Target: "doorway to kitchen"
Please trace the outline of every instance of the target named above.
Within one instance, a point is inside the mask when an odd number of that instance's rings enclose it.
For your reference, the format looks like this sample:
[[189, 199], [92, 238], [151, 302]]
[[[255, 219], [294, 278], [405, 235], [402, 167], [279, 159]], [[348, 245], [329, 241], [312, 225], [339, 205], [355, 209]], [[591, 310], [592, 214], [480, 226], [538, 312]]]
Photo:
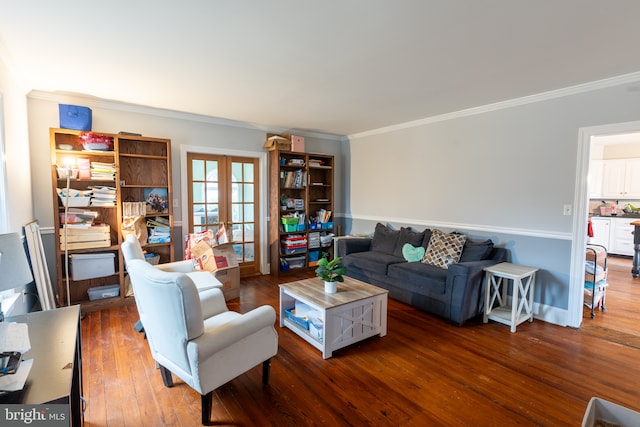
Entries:
[[[604, 169], [601, 164], [605, 157], [603, 147], [608, 144], [630, 144], [636, 137], [640, 143], [640, 122], [623, 123], [580, 129], [580, 142], [578, 152], [575, 205], [576, 209], [573, 225], [574, 244], [572, 249], [571, 286], [569, 298], [569, 317], [568, 326], [579, 327], [585, 323], [593, 320], [584, 315], [584, 289], [585, 247], [589, 240], [587, 230], [590, 213], [599, 211], [598, 207], [603, 201], [603, 191], [610, 191], [611, 188], [603, 190], [602, 186]], [[631, 261], [628, 255], [614, 260], [617, 269], [628, 267], [628, 274], [631, 279]], [[621, 202], [620, 210], [628, 203], [632, 196], [625, 198], [623, 193], [617, 197], [611, 198], [614, 204], [616, 200]], [[616, 316], [615, 310], [598, 315], [609, 317], [605, 325], [616, 324], [610, 320]], [[608, 292], [607, 299], [624, 293]], [[632, 279], [637, 281], [640, 288], [640, 279]], [[612, 157], [621, 156], [619, 152]], [[615, 283], [610, 283], [609, 287], [615, 286]], [[640, 326], [636, 332], [640, 335]], [[637, 318], [640, 322], [640, 311]], [[607, 197], [614, 195], [606, 193]]]

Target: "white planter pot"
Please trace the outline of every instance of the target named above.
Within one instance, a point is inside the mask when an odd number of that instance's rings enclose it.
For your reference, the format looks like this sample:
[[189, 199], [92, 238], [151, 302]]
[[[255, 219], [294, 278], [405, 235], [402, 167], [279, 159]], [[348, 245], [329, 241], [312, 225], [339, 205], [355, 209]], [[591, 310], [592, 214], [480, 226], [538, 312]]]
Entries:
[[329, 282], [325, 281], [324, 284], [325, 288], [325, 292], [328, 293], [332, 294], [337, 292], [337, 282]]

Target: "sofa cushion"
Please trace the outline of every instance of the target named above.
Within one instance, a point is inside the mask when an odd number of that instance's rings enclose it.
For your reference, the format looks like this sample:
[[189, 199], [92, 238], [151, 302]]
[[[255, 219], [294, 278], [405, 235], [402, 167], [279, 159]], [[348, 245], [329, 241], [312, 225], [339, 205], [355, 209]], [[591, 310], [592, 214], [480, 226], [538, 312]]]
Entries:
[[394, 255], [398, 257], [403, 257], [403, 251], [404, 245], [408, 243], [412, 246], [417, 247], [422, 245], [424, 238], [425, 231], [419, 232], [414, 230], [410, 228], [401, 227], [394, 251]]
[[466, 235], [457, 233], [445, 233], [436, 229], [432, 233], [425, 255], [422, 262], [445, 269], [450, 265], [458, 262], [461, 256], [463, 248], [467, 238]]
[[447, 270], [431, 265], [423, 263], [400, 263], [398, 264], [389, 265], [388, 272], [389, 279], [398, 284], [403, 288], [411, 292], [441, 298], [446, 290], [446, 284]]
[[[400, 230], [393, 230], [386, 226], [380, 223], [378, 223], [375, 228], [374, 235], [372, 241], [372, 251], [384, 253], [390, 255], [394, 255], [395, 250], [398, 239], [400, 234]], [[402, 256], [400, 253], [400, 257]]]
[[425, 229], [424, 232], [424, 236], [423, 240], [422, 245], [425, 249], [427, 248], [432, 234], [432, 230], [428, 229]]
[[409, 262], [416, 262], [421, 261], [424, 256], [425, 252], [425, 248], [421, 246], [414, 246], [408, 243], [405, 243], [402, 249], [402, 254], [404, 259]]
[[352, 253], [343, 257], [343, 263], [347, 270], [355, 268], [372, 272], [378, 274], [383, 275], [387, 275], [387, 267], [392, 264], [399, 263], [407, 263], [404, 259], [380, 252], [368, 251], [362, 252]]
[[492, 240], [488, 239], [483, 241], [473, 240], [467, 239], [464, 245], [461, 257], [459, 262], [478, 261], [488, 259], [492, 251], [494, 244]]

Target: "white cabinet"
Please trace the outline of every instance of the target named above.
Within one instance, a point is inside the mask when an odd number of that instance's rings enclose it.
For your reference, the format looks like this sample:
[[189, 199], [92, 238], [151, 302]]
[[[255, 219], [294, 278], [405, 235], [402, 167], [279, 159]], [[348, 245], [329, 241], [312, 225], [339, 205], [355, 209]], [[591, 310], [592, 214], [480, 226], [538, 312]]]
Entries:
[[603, 168], [604, 160], [591, 160], [589, 168], [589, 175], [588, 188], [589, 198], [594, 199], [598, 199], [602, 198], [603, 172]]
[[612, 218], [611, 221], [609, 253], [621, 255], [634, 256], [634, 234], [635, 227], [629, 223], [636, 220], [635, 218]]
[[608, 252], [610, 245], [610, 236], [611, 220], [607, 218], [595, 217], [591, 219], [593, 232], [594, 236], [589, 238], [589, 243], [594, 244], [601, 245], [605, 247]]
[[603, 173], [602, 188], [602, 198], [627, 199], [631, 199], [640, 198], [640, 159], [635, 158], [633, 159], [623, 159], [605, 160], [603, 163], [602, 175]]

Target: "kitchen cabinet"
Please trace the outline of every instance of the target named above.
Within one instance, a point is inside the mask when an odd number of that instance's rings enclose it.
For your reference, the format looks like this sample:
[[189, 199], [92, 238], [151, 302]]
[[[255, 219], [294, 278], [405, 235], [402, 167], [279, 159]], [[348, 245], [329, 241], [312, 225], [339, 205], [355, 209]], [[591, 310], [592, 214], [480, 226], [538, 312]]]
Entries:
[[610, 246], [610, 236], [611, 220], [608, 218], [596, 217], [591, 218], [593, 232], [594, 236], [589, 238], [589, 243], [603, 246], [608, 249]]
[[593, 160], [590, 162], [589, 173], [589, 177], [588, 188], [589, 198], [594, 199], [602, 199], [603, 180], [603, 168], [604, 160]]
[[638, 219], [634, 218], [612, 218], [611, 220], [609, 253], [614, 254], [630, 256], [634, 256], [634, 226], [629, 223]]
[[603, 162], [602, 177], [602, 198], [627, 199], [635, 199], [640, 198], [640, 159], [635, 158], [631, 159], [620, 159], [606, 160]]

